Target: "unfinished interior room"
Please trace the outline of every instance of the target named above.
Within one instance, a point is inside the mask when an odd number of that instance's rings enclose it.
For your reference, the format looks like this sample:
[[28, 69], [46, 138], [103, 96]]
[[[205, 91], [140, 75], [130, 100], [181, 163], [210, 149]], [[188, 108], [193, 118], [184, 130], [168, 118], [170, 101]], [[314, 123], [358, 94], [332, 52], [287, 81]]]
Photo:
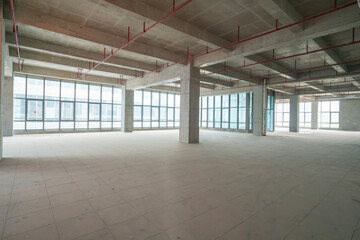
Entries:
[[1, 53], [0, 110], [0, 240], [360, 240], [360, 0], [0, 0]]

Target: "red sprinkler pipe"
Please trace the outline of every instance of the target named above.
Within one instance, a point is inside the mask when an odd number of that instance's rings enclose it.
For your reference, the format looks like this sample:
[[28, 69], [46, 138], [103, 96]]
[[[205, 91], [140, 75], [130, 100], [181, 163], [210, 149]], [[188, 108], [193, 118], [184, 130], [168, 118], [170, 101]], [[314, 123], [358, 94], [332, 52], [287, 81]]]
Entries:
[[[113, 54], [111, 54], [103, 59], [103, 60], [99, 62], [92, 68], [79, 76], [80, 79], [84, 76], [88, 74], [89, 72], [105, 62], [115, 54], [129, 45], [139, 38], [146, 32], [158, 25], [166, 19], [175, 14], [176, 12], [184, 7], [194, 0], [188, 0], [179, 6], [177, 7], [175, 7], [175, 0], [173, 0], [173, 11], [169, 13], [153, 24], [149, 27], [145, 29], [146, 30], [142, 32], [134, 37], [131, 40], [129, 35], [128, 38], [128, 42], [114, 51]], [[130, 28], [127, 30], [129, 31], [128, 34], [130, 35]]]
[[18, 58], [18, 65], [19, 71], [22, 71], [22, 60], [20, 54], [20, 48], [18, 36], [18, 27], [16, 23], [15, 12], [14, 8], [14, 4], [13, 0], [10, 0], [12, 14], [13, 22], [13, 32], [15, 33], [16, 43], [17, 52]]
[[198, 54], [193, 56], [188, 59], [184, 59], [174, 63], [163, 66], [153, 71], [147, 72], [145, 75], [155, 72], [158, 72], [163, 69], [182, 63], [192, 60], [210, 53], [216, 52], [220, 50], [229, 48], [236, 45], [264, 36], [279, 31], [289, 28], [294, 26], [320, 17], [340, 10], [351, 6], [357, 4], [357, 1], [354, 1], [344, 5], [321, 13], [304, 19], [297, 22], [295, 22], [291, 24], [282, 26], [266, 32], [244, 39], [240, 41], [236, 41], [225, 46], [215, 49]]

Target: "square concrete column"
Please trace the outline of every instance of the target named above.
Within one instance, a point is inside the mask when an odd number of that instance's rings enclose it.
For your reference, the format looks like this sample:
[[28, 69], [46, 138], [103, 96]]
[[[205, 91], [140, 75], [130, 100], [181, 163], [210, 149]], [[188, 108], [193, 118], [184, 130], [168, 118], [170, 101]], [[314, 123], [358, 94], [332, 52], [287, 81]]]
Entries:
[[267, 93], [266, 80], [263, 80], [263, 81], [262, 85], [256, 86], [254, 88], [253, 112], [253, 135], [258, 136], [265, 136], [266, 134], [266, 109]]
[[133, 111], [134, 95], [134, 91], [132, 90], [127, 90], [125, 85], [124, 87], [123, 85], [122, 92], [122, 113], [121, 120], [122, 118], [121, 125], [121, 131], [124, 132], [132, 132], [133, 130]]
[[199, 80], [200, 74], [200, 69], [193, 67], [193, 63], [189, 62], [184, 68], [181, 73], [180, 80], [181, 85], [180, 88], [180, 125], [179, 138], [180, 142], [187, 143], [199, 143], [199, 108], [200, 86]]
[[311, 129], [315, 129], [314, 130], [318, 129], [318, 101], [312, 101], [311, 116]]
[[290, 123], [289, 128], [290, 132], [299, 132], [299, 117], [300, 103], [300, 99], [298, 95], [294, 95], [290, 96]]
[[13, 83], [14, 85], [13, 77], [4, 77], [4, 81], [3, 102], [3, 126], [2, 124], [3, 130], [3, 136], [13, 136]]
[[250, 107], [251, 95], [250, 93], [246, 93], [246, 130], [250, 130], [250, 125], [252, 115], [251, 117], [250, 113]]

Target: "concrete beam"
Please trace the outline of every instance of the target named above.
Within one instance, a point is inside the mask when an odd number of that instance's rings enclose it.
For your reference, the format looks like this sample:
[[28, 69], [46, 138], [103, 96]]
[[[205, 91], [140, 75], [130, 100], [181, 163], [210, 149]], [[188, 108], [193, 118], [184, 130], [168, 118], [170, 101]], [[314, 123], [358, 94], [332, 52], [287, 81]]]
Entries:
[[209, 83], [221, 86], [232, 87], [234, 86], [234, 82], [227, 81], [219, 79], [209, 77], [201, 76], [200, 79], [200, 81], [205, 83]]
[[303, 42], [307, 40], [316, 38], [358, 27], [360, 26], [360, 19], [358, 6], [355, 5], [317, 18], [304, 23], [304, 31], [293, 33], [289, 30], [281, 30], [240, 44], [230, 53], [213, 52], [195, 59], [195, 66], [206, 66], [233, 59], [242, 56], [244, 57], [278, 48], [292, 45]]
[[[20, 41], [22, 51], [25, 50], [29, 50], [42, 53], [56, 55], [75, 59], [87, 61], [93, 61], [97, 62], [103, 60], [103, 54], [99, 54], [94, 52], [81, 50], [76, 48], [67, 47], [38, 40], [19, 36], [19, 43]], [[139, 62], [134, 60], [121, 58], [121, 57], [114, 56], [102, 65], [116, 66], [136, 70], [154, 71], [157, 66], [146, 63]], [[6, 44], [13, 47], [16, 46], [15, 37], [13, 33], [6, 33]]]
[[[301, 21], [302, 17], [294, 7], [286, 0], [261, 0], [259, 1], [263, 8], [282, 24], [285, 25], [290, 24], [294, 22]], [[303, 30], [304, 28], [302, 23], [291, 28], [292, 32], [298, 32]]]
[[183, 71], [183, 66], [181, 65], [177, 65], [167, 68], [165, 68], [159, 72], [153, 72], [149, 74], [144, 75], [144, 77], [139, 77], [135, 79], [128, 81], [126, 85], [128, 90], [133, 89], [138, 89], [155, 86], [158, 85], [162, 85], [178, 81], [180, 80], [180, 76], [182, 71]]
[[[275, 62], [269, 62], [267, 63], [259, 64], [259, 66], [261, 66], [267, 70], [273, 71], [273, 72], [277, 73], [281, 73], [280, 76], [285, 77], [291, 79], [296, 79], [296, 73], [293, 73], [289, 72], [290, 70], [282, 66]], [[251, 55], [253, 56], [248, 56], [245, 58], [247, 63], [250, 64], [254, 63], [258, 63], [266, 61], [267, 59], [259, 55]]]
[[[205, 30], [187, 22], [179, 18], [175, 15], [163, 22], [159, 25], [164, 31], [169, 32], [174, 31], [194, 40], [199, 44], [213, 48], [217, 48], [225, 46], [231, 43], [230, 42]], [[157, 21], [162, 17], [167, 15], [168, 13], [140, 1], [126, 0], [104, 0], [105, 2], [110, 3], [112, 7], [118, 7], [119, 13], [129, 15], [138, 18], [146, 18], [152, 20], [151, 24]], [[224, 49], [223, 52], [229, 52], [229, 50]]]
[[[250, 79], [250, 75], [245, 74], [237, 71], [235, 70], [231, 70], [233, 71], [225, 71], [218, 74], [220, 75], [232, 78], [239, 80], [241, 80], [244, 82], [248, 83], [259, 84], [260, 83], [260, 79]], [[208, 66], [200, 68], [203, 70], [215, 73], [224, 69], [223, 65], [219, 64], [216, 65]]]
[[154, 86], [147, 88], [144, 89], [155, 90], [167, 92], [173, 92], [178, 93], [180, 92], [180, 88], [178, 87], [169, 86], [163, 85], [157, 85], [159, 86]]
[[[33, 52], [28, 50], [23, 50], [22, 48], [21, 54], [21, 58], [25, 61], [39, 62], [42, 65], [50, 64], [63, 66], [76, 69], [75, 71], [79, 68], [84, 69], [85, 72], [89, 68], [89, 63], [85, 61], [60, 56], [56, 56], [37, 52]], [[99, 65], [96, 69], [92, 71], [93, 73], [101, 76], [111, 72], [116, 77], [122, 75], [134, 77], [136, 72], [139, 75], [141, 73], [130, 69], [117, 67], [106, 65]], [[9, 53], [11, 58], [17, 58], [17, 53], [15, 48], [10, 47]]]
[[99, 78], [98, 76], [91, 75], [87, 75], [82, 79], [84, 80], [77, 80], [76, 75], [76, 73], [68, 71], [54, 70], [52, 69], [39, 67], [29, 66], [24, 63], [23, 69], [22, 73], [18, 71], [18, 65], [14, 63], [14, 72], [18, 74], [22, 74], [34, 76], [43, 77], [51, 79], [69, 80], [72, 81], [81, 81], [94, 83], [105, 84], [113, 84], [111, 85], [119, 84], [118, 82], [119, 80], [114, 78], [104, 77]]
[[[199, 84], [200, 88], [211, 89], [213, 90], [216, 89], [216, 86], [212, 84], [209, 84], [200, 82]], [[174, 82], [174, 83], [181, 84], [181, 81], [176, 81], [178, 82]]]
[[[75, 38], [95, 43], [112, 48], [118, 48], [127, 42], [127, 37], [124, 37], [89, 27], [73, 22], [47, 14], [41, 13], [26, 7], [16, 8], [16, 19], [21, 30], [22, 24], [49, 31]], [[186, 55], [177, 54], [167, 50], [147, 44], [144, 44], [138, 41], [135, 41], [124, 49], [123, 51], [139, 54], [154, 58], [172, 62], [176, 62], [185, 59]], [[12, 19], [10, 7], [8, 5], [4, 13], [6, 19]]]

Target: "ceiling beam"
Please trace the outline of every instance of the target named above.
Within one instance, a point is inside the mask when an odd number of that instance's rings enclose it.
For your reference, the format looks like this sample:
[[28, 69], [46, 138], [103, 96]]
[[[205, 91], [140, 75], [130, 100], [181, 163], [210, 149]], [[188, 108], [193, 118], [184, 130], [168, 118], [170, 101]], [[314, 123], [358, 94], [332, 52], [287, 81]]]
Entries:
[[210, 65], [240, 57], [240, 56], [244, 57], [283, 47], [289, 46], [309, 40], [338, 32], [344, 31], [356, 27], [360, 27], [360, 19], [358, 6], [354, 5], [326, 15], [308, 21], [304, 23], [304, 30], [300, 32], [294, 33], [287, 29], [282, 30], [247, 41], [237, 45], [235, 49], [231, 53], [213, 52], [194, 59], [194, 65], [199, 67]]
[[[24, 59], [24, 62], [29, 61], [34, 63], [36, 62], [43, 66], [48, 64], [48, 65], [52, 64], [53, 66], [58, 65], [66, 68], [70, 68], [76, 71], [79, 68], [86, 70], [89, 68], [89, 63], [85, 61], [74, 59], [58, 56], [51, 55], [22, 49], [21, 54], [22, 59]], [[139, 75], [142, 73], [130, 69], [122, 68], [106, 65], [99, 65], [94, 71], [93, 69], [94, 74], [102, 76], [110, 73], [116, 77], [120, 78], [120, 75], [123, 75], [126, 80], [127, 77], [131, 77], [135, 76], [135, 74]], [[10, 57], [17, 58], [17, 53], [16, 48], [10, 47], [9, 52]]]
[[[60, 18], [52, 16], [48, 14], [38, 12], [34, 10], [24, 7], [16, 8], [16, 19], [21, 30], [22, 24], [36, 28], [56, 33], [73, 38], [75, 38], [95, 43], [111, 48], [116, 49], [128, 42], [127, 37], [124, 37], [97, 29], [89, 27]], [[138, 41], [135, 41], [124, 49], [121, 51], [126, 51], [131, 53], [135, 53], [156, 59], [160, 59], [165, 61], [176, 62], [185, 59], [185, 55], [178, 54], [161, 48], [142, 43]], [[8, 5], [6, 10], [4, 13], [6, 19], [12, 19], [10, 8]]]
[[201, 82], [210, 83], [216, 85], [229, 87], [233, 87], [234, 86], [234, 82], [232, 82], [224, 80], [213, 78], [201, 76], [200, 79]]
[[[97, 62], [102, 60], [104, 54], [100, 54], [93, 52], [59, 45], [34, 39], [19, 36], [19, 40], [21, 49], [29, 50], [47, 54], [50, 54], [87, 61], [93, 61]], [[137, 70], [153, 71], [157, 68], [153, 65], [119, 57], [114, 56], [102, 65], [116, 66]], [[15, 37], [14, 33], [6, 33], [6, 44], [10, 46], [16, 46]]]
[[86, 75], [82, 80], [78, 80], [75, 73], [70, 71], [57, 70], [46, 68], [33, 66], [29, 66], [24, 63], [22, 72], [17, 71], [19, 65], [15, 63], [14, 66], [14, 72], [18, 74], [22, 74], [34, 76], [43, 77], [51, 79], [55, 79], [66, 80], [84, 82], [88, 82], [106, 84], [118, 85], [119, 80], [115, 78], [103, 77], [99, 78], [98, 76], [90, 75]]
[[[225, 46], [231, 43], [230, 42], [216, 35], [209, 32], [203, 28], [200, 28], [177, 17], [176, 15], [159, 24], [164, 31], [169, 32], [174, 31], [194, 40], [199, 44], [206, 46], [210, 48], [217, 48]], [[168, 13], [140, 1], [128, 0], [103, 0], [108, 3], [113, 7], [117, 7], [120, 14], [124, 14], [132, 16], [140, 19], [145, 18], [154, 21], [150, 24], [152, 24], [157, 21], [162, 17], [167, 15]], [[230, 51], [224, 48], [223, 51], [228, 52]]]
[[221, 64], [217, 64], [215, 65], [203, 67], [200, 69], [214, 73], [219, 72], [218, 75], [220, 75], [235, 79], [240, 80], [247, 83], [259, 84], [260, 82], [260, 80], [255, 78], [251, 79], [250, 75], [234, 70], [228, 71], [218, 72], [224, 70], [224, 66]]

